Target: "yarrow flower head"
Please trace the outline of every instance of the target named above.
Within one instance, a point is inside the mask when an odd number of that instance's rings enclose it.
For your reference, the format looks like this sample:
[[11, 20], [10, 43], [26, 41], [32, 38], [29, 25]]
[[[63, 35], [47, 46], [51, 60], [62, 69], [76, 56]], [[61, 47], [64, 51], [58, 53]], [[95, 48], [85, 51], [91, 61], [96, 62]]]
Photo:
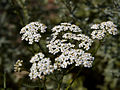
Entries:
[[56, 26], [52, 29], [52, 32], [56, 32], [67, 31], [69, 30], [73, 32], [81, 32], [82, 30], [76, 25], [68, 23], [61, 23], [60, 25]]
[[[86, 50], [89, 50], [92, 43], [93, 42], [92, 39], [91, 39], [87, 36], [83, 34], [75, 34], [71, 33], [72, 32], [76, 33], [75, 32], [81, 33], [82, 31], [78, 26], [70, 24], [71, 23], [61, 23], [60, 25], [53, 27], [52, 32], [54, 33], [51, 35], [52, 39], [48, 43], [47, 47], [49, 48], [49, 52], [52, 53], [56, 54], [57, 53], [60, 51], [63, 52], [63, 47], [65, 51], [66, 49], [65, 47], [64, 47], [60, 45], [66, 44], [64, 46], [66, 46], [67, 47], [68, 45], [69, 44], [70, 47], [68, 48], [67, 49], [69, 49], [69, 48], [74, 47], [75, 47], [75, 45], [69, 42], [69, 43], [66, 43], [68, 41], [66, 40], [72, 39], [73, 40], [77, 40], [79, 43], [79, 48], [83, 48], [82, 47]], [[72, 31], [70, 33], [66, 33], [65, 33], [61, 36], [62, 40], [57, 38], [60, 37], [59, 33], [65, 31], [63, 32], [69, 31], [67, 32]], [[54, 52], [55, 51], [57, 52]]]
[[[88, 50], [90, 49], [90, 45], [91, 46], [93, 41], [87, 36], [83, 34], [77, 34], [82, 32], [82, 31], [78, 26], [68, 23], [61, 23], [60, 25], [53, 27], [52, 32], [53, 32], [51, 36], [52, 38], [48, 43], [47, 47], [48, 47], [50, 53], [54, 54], [55, 55], [57, 53], [61, 52], [61, 55], [56, 58], [55, 59], [54, 68], [56, 65], [56, 69], [65, 68], [67, 68], [68, 65], [75, 64], [75, 66], [83, 65], [85, 67], [91, 67], [92, 65], [92, 63], [94, 59], [94, 57], [92, 57], [90, 53], [84, 53], [86, 52], [81, 49], [82, 48], [87, 51]], [[73, 43], [69, 42], [69, 40], [73, 40], [79, 42], [78, 49], [75, 49], [75, 46], [77, 46]], [[63, 32], [62, 34], [60, 33]]]
[[34, 54], [36, 55], [32, 57], [30, 61], [31, 64], [32, 62], [32, 66], [31, 66], [29, 75], [31, 79], [34, 79], [38, 77], [41, 79], [45, 77], [44, 76], [49, 74], [53, 72], [54, 68], [51, 64], [51, 62], [50, 58], [45, 58], [43, 53], [39, 52], [41, 53]]
[[110, 34], [115, 35], [119, 32], [118, 31], [116, 27], [118, 27], [111, 21], [106, 21], [108, 22], [103, 22], [99, 24], [95, 24], [91, 26], [91, 29], [96, 29], [90, 34], [92, 35], [92, 39], [99, 39], [100, 40], [104, 38], [107, 33]]
[[47, 28], [44, 24], [37, 22], [31, 22], [31, 23], [27, 25], [21, 29], [20, 34], [22, 34], [22, 40], [25, 40], [29, 42], [29, 44], [32, 44], [34, 42], [39, 42], [39, 41], [41, 37], [40, 33], [42, 33], [46, 32], [46, 28]]
[[20, 72], [21, 70], [22, 65], [23, 61], [24, 60], [17, 60], [16, 64], [14, 66], [14, 71], [16, 72]]
[[69, 50], [68, 50], [64, 52], [58, 57], [55, 59], [55, 61], [58, 67], [61, 68], [59, 67], [63, 68], [67, 68], [67, 66], [75, 63], [75, 66], [78, 66], [83, 65], [85, 67], [92, 67], [92, 62], [93, 64], [94, 57], [92, 57], [90, 53], [86, 53], [81, 49], [71, 49]]

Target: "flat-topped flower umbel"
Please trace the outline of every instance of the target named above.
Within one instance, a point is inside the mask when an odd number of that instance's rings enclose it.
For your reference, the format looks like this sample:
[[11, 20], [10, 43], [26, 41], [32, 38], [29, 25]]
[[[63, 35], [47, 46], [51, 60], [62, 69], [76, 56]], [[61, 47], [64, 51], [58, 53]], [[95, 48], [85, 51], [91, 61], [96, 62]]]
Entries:
[[[30, 74], [29, 72], [30, 79], [33, 79], [38, 78], [43, 79], [45, 76], [55, 72], [55, 71], [65, 69], [63, 68], [68, 68], [69, 65], [78, 66], [82, 65], [83, 66], [88, 68], [92, 67], [92, 64], [94, 60], [94, 57], [92, 56], [92, 52], [90, 53], [89, 51], [91, 47], [94, 42], [94, 39], [98, 39], [99, 40], [103, 39], [106, 35], [107, 34], [117, 35], [118, 31], [115, 24], [112, 23], [114, 22], [108, 21], [107, 22], [103, 22], [99, 24], [95, 24], [91, 26], [92, 27], [90, 28], [95, 30], [90, 34], [92, 35], [92, 39], [84, 34], [82, 34], [82, 30], [76, 25], [68, 23], [61, 23], [61, 24], [56, 26], [51, 29], [52, 33], [50, 37], [45, 37], [50, 40], [48, 41], [46, 41], [46, 47], [48, 48], [48, 52], [50, 52], [46, 54], [52, 54], [54, 58], [46, 57], [46, 56], [45, 52], [42, 52], [41, 46], [40, 49], [41, 52], [37, 53], [30, 59], [30, 63], [32, 63], [32, 65], [30, 69]], [[28, 41], [30, 43], [28, 44], [33, 44], [35, 42], [40, 42], [41, 34], [42, 33], [46, 32], [46, 28], [47, 28], [44, 24], [37, 22], [31, 22], [31, 23], [27, 25], [21, 29], [20, 34], [22, 34], [22, 40]], [[22, 60], [18, 60], [14, 66], [15, 73], [21, 71], [22, 62], [23, 62]]]
[[39, 41], [41, 37], [40, 33], [42, 33], [46, 32], [46, 28], [47, 28], [44, 24], [37, 22], [31, 22], [31, 23], [27, 25], [21, 29], [20, 34], [22, 34], [22, 40], [25, 40], [29, 42], [29, 44], [32, 44], [34, 42], [39, 42]]
[[104, 38], [107, 33], [110, 34], [115, 35], [119, 32], [118, 31], [116, 27], [118, 27], [111, 21], [106, 21], [108, 22], [103, 22], [99, 24], [95, 24], [91, 26], [92, 27], [90, 28], [95, 30], [90, 34], [92, 35], [92, 39], [99, 39], [100, 40]]

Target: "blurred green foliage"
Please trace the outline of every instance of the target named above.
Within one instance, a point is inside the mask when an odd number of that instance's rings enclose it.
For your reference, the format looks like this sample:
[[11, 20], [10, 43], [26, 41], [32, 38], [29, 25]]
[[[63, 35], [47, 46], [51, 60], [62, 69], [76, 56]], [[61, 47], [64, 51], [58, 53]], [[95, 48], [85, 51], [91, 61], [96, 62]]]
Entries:
[[[48, 26], [49, 30], [49, 31], [45, 34], [49, 36], [51, 32], [50, 30], [53, 26], [58, 24], [62, 22], [69, 22], [73, 23], [77, 25], [82, 29], [84, 30], [83, 32], [89, 36], [92, 31], [89, 30], [91, 24], [95, 23], [99, 23], [105, 21], [111, 20], [112, 21], [118, 26], [118, 30], [120, 30], [120, 0], [0, 0], [0, 87], [1, 89], [6, 87], [9, 90], [33, 90], [38, 88], [28, 88], [23, 85], [25, 81], [20, 80], [19, 82], [15, 77], [14, 79], [13, 66], [14, 64], [17, 59], [23, 59], [25, 63], [28, 63], [30, 58], [32, 57], [31, 50], [32, 49], [26, 49], [27, 45], [25, 42], [21, 41], [21, 38], [19, 34], [20, 29], [28, 23], [32, 22], [33, 21], [39, 21], [43, 23]], [[75, 82], [70, 89], [71, 90], [120, 90], [120, 33], [116, 36], [107, 38], [103, 43], [101, 47], [98, 51], [95, 57], [95, 59], [93, 67], [89, 69], [85, 68], [83, 68], [78, 78]], [[65, 76], [63, 81], [62, 88], [66, 87], [76, 73], [78, 68], [75, 68], [69, 75]], [[47, 87], [51, 90], [55, 89], [56, 88], [56, 84], [53, 80], [49, 80], [48, 84], [47, 82]], [[44, 43], [42, 46], [44, 50], [45, 48]], [[31, 48], [36, 48], [36, 46], [35, 46]], [[45, 43], [44, 41], [41, 42]]]

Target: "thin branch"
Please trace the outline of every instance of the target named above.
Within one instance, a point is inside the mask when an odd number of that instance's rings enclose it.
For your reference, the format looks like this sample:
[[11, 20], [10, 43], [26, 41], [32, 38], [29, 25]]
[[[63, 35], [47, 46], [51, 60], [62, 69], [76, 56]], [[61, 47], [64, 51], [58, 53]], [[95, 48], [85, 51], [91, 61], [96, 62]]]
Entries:
[[40, 42], [38, 42], [38, 45], [43, 54], [47, 56], [47, 55], [42, 46]]
[[71, 5], [67, 3], [63, 0], [60, 1], [65, 5], [73, 19], [77, 20], [77, 21], [81, 22], [80, 18], [75, 15], [74, 12], [76, 10], [77, 6], [75, 5], [72, 10], [70, 6], [68, 5]]
[[77, 78], [79, 75], [81, 71], [80, 69], [79, 71], [72, 81], [71, 82], [66, 89], [66, 90], [70, 90], [69, 89], [74, 82]]
[[63, 75], [58, 84], [58, 89], [56, 90], [60, 90], [63, 78]]
[[46, 76], [44, 79], [44, 90], [46, 90]]
[[66, 71], [64, 75], [68, 74], [75, 66], [73, 65], [71, 68]]
[[4, 72], [4, 89], [6, 89], [6, 72]]
[[99, 41], [99, 43], [97, 47], [92, 54], [93, 57], [97, 52], [101, 45], [102, 41]]

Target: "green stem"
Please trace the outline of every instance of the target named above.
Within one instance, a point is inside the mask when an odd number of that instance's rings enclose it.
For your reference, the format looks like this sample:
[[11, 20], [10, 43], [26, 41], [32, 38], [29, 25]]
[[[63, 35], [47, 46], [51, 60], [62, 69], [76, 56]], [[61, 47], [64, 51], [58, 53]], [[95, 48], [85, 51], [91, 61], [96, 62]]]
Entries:
[[81, 71], [80, 69], [79, 71], [72, 81], [71, 82], [67, 87], [66, 90], [70, 90], [69, 89], [74, 82], [77, 78], [79, 75]]
[[[29, 18], [28, 12], [27, 8], [25, 4], [25, 1], [20, 0], [18, 1], [16, 0], [16, 1], [21, 8], [22, 8], [23, 16], [24, 14], [23, 20], [25, 25], [28, 24]], [[21, 5], [19, 5], [19, 4], [20, 4]]]
[[28, 24], [29, 18], [29, 17], [28, 13], [27, 8], [24, 4], [23, 2], [23, 6], [22, 10], [23, 8], [24, 17], [25, 21], [24, 19], [25, 24]]
[[6, 72], [4, 72], [4, 89], [6, 89]]
[[56, 90], [60, 90], [63, 78], [63, 75], [61, 79], [58, 83], [58, 89]]
[[58, 90], [60, 90], [61, 84], [62, 83], [58, 83]]
[[18, 5], [21, 9], [22, 7], [23, 17], [22, 19], [21, 14], [21, 10], [15, 10], [16, 14], [19, 16], [21, 25], [23, 26], [27, 24], [29, 20], [29, 17], [27, 7], [25, 6], [25, 2], [24, 2], [21, 0], [11, 0], [11, 3], [14, 8], [16, 8]]
[[26, 49], [33, 55], [34, 55], [34, 51], [32, 50], [27, 46], [26, 45], [27, 48]]
[[44, 79], [44, 90], [46, 90], [46, 76]]
[[47, 56], [47, 55], [40, 42], [38, 42], [38, 45], [43, 54]]
[[99, 43], [97, 47], [93, 53], [92, 54], [93, 57], [97, 52], [101, 45], [102, 41], [99, 41]]
[[92, 53], [93, 57], [97, 52], [100, 47], [105, 39], [111, 35], [107, 33], [107, 35], [101, 40], [100, 40], [98, 45], [94, 52]]

